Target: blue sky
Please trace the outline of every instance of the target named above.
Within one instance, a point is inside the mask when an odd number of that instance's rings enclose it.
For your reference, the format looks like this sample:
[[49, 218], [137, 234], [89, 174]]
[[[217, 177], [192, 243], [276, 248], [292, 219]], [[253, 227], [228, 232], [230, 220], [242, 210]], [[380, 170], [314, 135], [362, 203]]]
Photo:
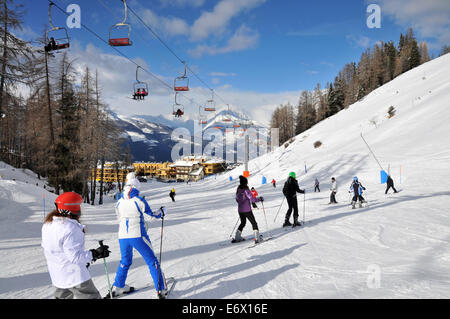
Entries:
[[[436, 55], [443, 44], [449, 42], [450, 0], [423, 1], [419, 0], [376, 1], [354, 0], [347, 1], [249, 0], [127, 0], [129, 5], [171, 48], [182, 59], [211, 87], [217, 90], [219, 107], [229, 103], [234, 108], [243, 109], [261, 121], [268, 118], [275, 107], [288, 101], [295, 105], [301, 91], [307, 89], [312, 90], [318, 82], [323, 86], [334, 78], [346, 63], [358, 60], [362, 52], [379, 40], [397, 42], [401, 32], [405, 32], [408, 26], [414, 26], [418, 38], [428, 40], [431, 51]], [[72, 44], [71, 55], [76, 58], [81, 68], [84, 63], [99, 70], [106, 100], [114, 110], [124, 114], [166, 114], [173, 102], [173, 93], [143, 72], [141, 80], [150, 82], [152, 95], [144, 106], [125, 98], [135, 77], [136, 66], [121, 57], [113, 50], [83, 29], [69, 29]], [[127, 20], [132, 26], [133, 46], [118, 49], [169, 84], [183, 69], [182, 65], [129, 11]], [[124, 9], [120, 0], [54, 0], [60, 7], [65, 8], [72, 3], [80, 4], [82, 22], [106, 39], [109, 27], [122, 19]], [[42, 33], [48, 21], [48, 0], [22, 0], [27, 11], [24, 21], [25, 29], [22, 36], [32, 38]], [[194, 103], [185, 99], [186, 107], [192, 115], [198, 114], [198, 106], [208, 99], [209, 90], [194, 77], [190, 76], [192, 91], [186, 94]], [[371, 3], [378, 3], [381, 9], [382, 24], [380, 29], [369, 29], [366, 24], [367, 17], [366, 8]], [[53, 21], [55, 25], [64, 25], [67, 17], [59, 10], [53, 9]]]

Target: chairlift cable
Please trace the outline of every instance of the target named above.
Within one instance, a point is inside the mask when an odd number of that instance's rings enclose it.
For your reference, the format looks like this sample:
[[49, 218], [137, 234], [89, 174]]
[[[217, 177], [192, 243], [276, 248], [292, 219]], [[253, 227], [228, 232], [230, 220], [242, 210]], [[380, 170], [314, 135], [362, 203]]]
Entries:
[[[133, 64], [137, 67], [139, 67], [145, 72], [165, 86], [172, 92], [173, 90], [173, 86], [167, 83], [151, 72], [141, 66], [121, 51], [115, 47], [111, 47], [108, 42], [100, 36], [100, 35], [83, 23], [81, 23], [81, 26], [96, 37], [98, 39], [102, 42], [107, 45], [114, 50], [120, 55], [127, 60]], [[67, 16], [69, 16], [69, 14], [63, 9], [51, 0], [48, 0], [49, 3], [53, 4], [56, 8], [62, 12]], [[200, 105], [195, 100], [188, 98], [182, 94], [181, 95], [189, 101], [194, 104]]]

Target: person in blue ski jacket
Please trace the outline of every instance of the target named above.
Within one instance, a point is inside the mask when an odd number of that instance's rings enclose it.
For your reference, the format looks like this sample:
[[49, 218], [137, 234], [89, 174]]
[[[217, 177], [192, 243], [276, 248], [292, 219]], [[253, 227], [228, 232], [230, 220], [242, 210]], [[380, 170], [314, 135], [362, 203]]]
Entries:
[[355, 176], [352, 183], [350, 187], [350, 194], [352, 191], [354, 195], [352, 199], [352, 208], [355, 209], [356, 202], [359, 200], [359, 207], [361, 208], [363, 203], [367, 203], [366, 202], [362, 195], [364, 189], [365, 190], [367, 189], [358, 181], [358, 177]]
[[159, 298], [164, 298], [167, 292], [164, 275], [160, 268], [159, 262], [153, 251], [150, 239], [147, 233], [147, 227], [144, 218], [144, 214], [157, 218], [164, 218], [165, 212], [165, 208], [161, 207], [156, 215], [152, 210], [145, 199], [139, 195], [139, 190], [140, 184], [136, 177], [134, 172], [127, 174], [126, 185], [115, 207], [116, 212], [119, 222], [119, 230], [118, 235], [121, 254], [121, 260], [118, 268], [113, 286], [113, 296], [129, 293], [135, 289], [125, 284], [128, 272], [133, 260], [133, 249], [136, 249], [141, 255], [148, 266]]

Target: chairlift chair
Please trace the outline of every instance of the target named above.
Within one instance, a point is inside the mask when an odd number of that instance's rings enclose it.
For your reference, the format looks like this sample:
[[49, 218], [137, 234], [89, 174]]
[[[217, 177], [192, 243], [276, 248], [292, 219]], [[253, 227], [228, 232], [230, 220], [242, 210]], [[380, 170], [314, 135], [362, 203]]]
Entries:
[[176, 117], [181, 118], [184, 114], [184, 106], [181, 104], [177, 102], [177, 94], [179, 93], [175, 93], [175, 103], [173, 105], [173, 110], [172, 115]]
[[52, 2], [50, 2], [49, 7], [49, 24], [51, 28], [50, 30], [46, 31], [46, 38], [47, 44], [45, 47], [46, 52], [54, 51], [58, 51], [64, 49], [70, 48], [70, 40], [67, 29], [64, 27], [55, 27], [52, 22], [51, 8], [55, 4]]
[[206, 106], [204, 108], [205, 111], [208, 112], [215, 112], [216, 110], [216, 104], [214, 100], [214, 92], [215, 91], [211, 90], [212, 94], [212, 98], [211, 99], [207, 101]]
[[148, 97], [149, 92], [149, 88], [147, 83], [139, 80], [138, 73], [140, 66], [137, 66], [136, 73], [136, 81], [133, 85], [133, 90], [134, 94], [133, 95], [133, 99], [138, 100], [144, 100], [147, 95]]
[[[124, 11], [125, 13], [124, 20], [110, 27], [109, 34], [109, 45], [115, 47], [127, 46], [131, 46], [132, 44], [131, 39], [130, 41], [131, 29], [132, 31], [131, 25], [130, 25], [126, 23], [127, 19], [127, 5], [125, 0], [121, 0], [124, 4]], [[122, 33], [122, 35], [124, 31], [126, 36], [118, 37], [117, 38], [117, 34]]]
[[227, 116], [224, 116], [222, 120], [224, 121], [222, 122], [230, 122], [232, 121], [230, 117], [230, 107], [228, 103], [228, 107]]
[[184, 92], [189, 91], [189, 79], [186, 75], [186, 64], [187, 63], [183, 62], [184, 66], [184, 74], [174, 79], [174, 91], [177, 92]]
[[199, 106], [199, 125], [206, 125], [208, 122], [205, 115], [202, 114], [201, 109], [203, 107]]

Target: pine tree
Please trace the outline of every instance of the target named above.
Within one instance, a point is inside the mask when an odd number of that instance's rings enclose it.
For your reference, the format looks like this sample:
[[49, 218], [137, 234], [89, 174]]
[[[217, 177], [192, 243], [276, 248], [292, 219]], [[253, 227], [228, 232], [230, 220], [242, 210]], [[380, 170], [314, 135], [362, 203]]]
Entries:
[[81, 116], [79, 106], [79, 102], [73, 88], [72, 70], [71, 63], [67, 61], [67, 56], [65, 53], [61, 61], [58, 90], [59, 96], [59, 102], [56, 111], [59, 118], [59, 133], [55, 147], [55, 158], [56, 174], [50, 176], [49, 181], [58, 190], [60, 186], [64, 192], [73, 191], [82, 194], [83, 188], [83, 181], [82, 170], [79, 169], [82, 163], [83, 159], [80, 155], [80, 128]]
[[385, 50], [387, 58], [387, 68], [388, 76], [389, 80], [390, 80], [394, 79], [395, 69], [396, 71], [397, 54], [397, 50], [396, 50], [394, 42], [391, 41], [385, 44]]
[[421, 61], [419, 62], [422, 64], [427, 62], [431, 60], [428, 49], [428, 46], [426, 42], [425, 41], [421, 41], [419, 45], [419, 53], [421, 57]]
[[297, 109], [298, 109], [297, 113], [296, 122], [296, 129], [295, 134], [297, 135], [307, 130], [316, 124], [316, 110], [314, 105], [313, 96], [311, 92], [307, 91], [302, 91], [301, 95]]
[[420, 54], [418, 45], [416, 40], [414, 39], [411, 44], [411, 47], [409, 61], [409, 70], [410, 70], [420, 65], [421, 63], [421, 59], [422, 59]]
[[319, 122], [325, 119], [326, 118], [327, 106], [326, 95], [322, 92], [320, 84], [318, 83], [314, 91], [314, 99], [317, 106], [316, 109], [317, 110], [315, 123]]
[[327, 110], [326, 117], [328, 117], [332, 116], [338, 112], [339, 112], [339, 108], [337, 100], [337, 93], [334, 88], [333, 84], [330, 84], [330, 87], [328, 93], [327, 100], [328, 106]]

